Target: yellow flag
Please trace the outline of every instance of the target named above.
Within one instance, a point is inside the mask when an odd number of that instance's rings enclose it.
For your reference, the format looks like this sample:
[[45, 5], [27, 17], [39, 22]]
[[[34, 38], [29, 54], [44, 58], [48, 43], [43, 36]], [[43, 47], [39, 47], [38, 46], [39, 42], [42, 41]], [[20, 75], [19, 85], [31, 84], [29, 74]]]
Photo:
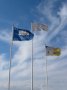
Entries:
[[61, 49], [59, 48], [57, 48], [46, 46], [46, 55], [49, 56], [49, 55], [52, 56], [59, 56], [61, 53]]

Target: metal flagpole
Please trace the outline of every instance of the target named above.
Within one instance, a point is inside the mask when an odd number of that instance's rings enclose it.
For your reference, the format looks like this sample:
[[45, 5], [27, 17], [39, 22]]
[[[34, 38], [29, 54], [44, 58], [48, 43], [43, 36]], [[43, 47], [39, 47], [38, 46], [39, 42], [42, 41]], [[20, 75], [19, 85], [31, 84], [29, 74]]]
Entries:
[[[31, 71], [32, 69], [31, 77], [32, 77], [31, 81], [32, 85], [31, 83], [32, 87], [31, 85], [31, 90], [33, 90], [33, 38], [32, 40], [32, 60], [31, 64], [32, 62]], [[31, 25], [31, 29], [33, 32], [32, 27], [32, 22]]]
[[47, 58], [46, 47], [46, 43], [45, 45], [45, 52], [46, 64], [46, 90], [48, 90], [48, 75], [47, 64]]
[[32, 90], [33, 90], [33, 38], [32, 40]]
[[8, 86], [8, 90], [10, 90], [10, 84], [11, 72], [11, 67], [12, 55], [12, 51], [13, 39], [13, 30], [14, 26], [12, 26], [12, 38], [10, 44], [10, 60], [9, 73], [9, 79]]

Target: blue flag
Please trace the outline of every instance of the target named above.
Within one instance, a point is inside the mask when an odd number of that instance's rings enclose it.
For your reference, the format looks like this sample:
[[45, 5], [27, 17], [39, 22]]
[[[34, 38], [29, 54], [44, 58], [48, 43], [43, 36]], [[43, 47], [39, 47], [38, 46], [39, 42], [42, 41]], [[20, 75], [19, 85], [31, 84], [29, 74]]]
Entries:
[[14, 27], [13, 34], [13, 41], [27, 41], [33, 39], [34, 35], [34, 34], [29, 31], [25, 29], [21, 29]]

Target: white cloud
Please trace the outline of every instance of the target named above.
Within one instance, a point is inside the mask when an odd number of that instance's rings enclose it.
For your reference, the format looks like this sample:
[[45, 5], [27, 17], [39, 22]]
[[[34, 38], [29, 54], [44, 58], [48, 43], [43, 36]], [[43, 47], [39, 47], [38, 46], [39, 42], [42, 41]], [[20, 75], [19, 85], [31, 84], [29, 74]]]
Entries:
[[4, 31], [4, 30], [0, 32], [0, 40], [7, 42], [10, 42], [11, 38], [11, 33], [7, 32], [7, 30]]
[[[51, 33], [49, 37], [48, 35], [48, 41], [49, 41], [53, 38], [61, 31], [62, 31], [65, 26], [66, 26], [67, 22], [67, 14], [66, 10], [67, 8], [66, 4], [63, 4], [62, 9], [61, 7], [59, 12], [56, 13], [59, 14], [60, 18], [61, 18], [61, 22], [60, 23], [57, 27], [52, 29], [53, 32], [52, 33], [51, 30], [50, 30], [49, 34], [50, 33], [51, 31]], [[65, 36], [64, 34], [63, 38]]]
[[[48, 25], [48, 31], [49, 29], [48, 34], [47, 38], [46, 36], [47, 40], [46, 41], [48, 42], [54, 38], [61, 30], [63, 30], [64, 27], [67, 23], [67, 12], [66, 11], [67, 7], [66, 3], [63, 3], [61, 9], [59, 6], [60, 10], [56, 12], [56, 15], [59, 15], [59, 17], [55, 16], [52, 14], [54, 5], [55, 2], [59, 2], [55, 0], [53, 1], [54, 0], [47, 2], [47, 0], [45, 4], [45, 1], [40, 3], [37, 7], [37, 9], [42, 16], [43, 14], [42, 19], [43, 17], [43, 22], [45, 22], [45, 17], [47, 17], [47, 18], [51, 23], [49, 27]], [[48, 7], [47, 8], [47, 6], [48, 6]], [[42, 22], [42, 21], [41, 20], [41, 22]]]
[[[45, 1], [41, 2], [37, 7], [37, 9], [42, 16], [43, 14], [43, 19], [45, 16], [51, 21], [52, 19], [52, 22], [55, 17], [53, 17], [52, 13], [53, 1], [49, 1], [45, 3]], [[54, 1], [55, 1], [56, 0], [54, 0]], [[48, 6], [48, 7], [47, 8], [47, 6]]]
[[58, 12], [58, 16], [59, 14], [61, 18], [62, 19], [66, 18], [67, 20], [67, 4], [63, 4], [62, 8], [60, 8], [60, 12]]

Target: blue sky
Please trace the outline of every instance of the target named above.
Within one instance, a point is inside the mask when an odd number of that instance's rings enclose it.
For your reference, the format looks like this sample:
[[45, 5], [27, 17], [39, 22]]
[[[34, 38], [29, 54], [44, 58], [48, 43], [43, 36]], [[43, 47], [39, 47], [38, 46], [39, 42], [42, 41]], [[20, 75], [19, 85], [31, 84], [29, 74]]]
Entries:
[[[48, 86], [49, 90], [66, 90], [67, 88], [67, 0], [28, 0], [0, 0], [0, 89], [3, 90], [7, 90], [8, 88], [8, 84], [9, 68], [10, 48], [10, 44], [12, 33], [12, 25], [14, 24], [16, 27], [21, 28], [25, 28], [30, 30], [31, 32], [31, 23], [34, 22], [45, 24], [49, 25], [48, 26], [48, 32], [44, 31], [46, 32], [42, 31], [38, 32], [38, 34], [34, 33], [33, 45], [34, 59], [34, 90], [42, 90], [46, 89], [46, 74], [45, 49], [45, 43], [50, 46], [57, 47], [61, 48], [61, 55], [57, 57], [55, 56], [49, 56], [47, 57], [48, 63], [47, 68], [48, 66]], [[23, 42], [25, 41], [21, 42], [13, 42], [12, 53], [12, 60], [11, 79], [11, 90], [31, 90], [31, 65], [32, 45], [32, 41]]]

